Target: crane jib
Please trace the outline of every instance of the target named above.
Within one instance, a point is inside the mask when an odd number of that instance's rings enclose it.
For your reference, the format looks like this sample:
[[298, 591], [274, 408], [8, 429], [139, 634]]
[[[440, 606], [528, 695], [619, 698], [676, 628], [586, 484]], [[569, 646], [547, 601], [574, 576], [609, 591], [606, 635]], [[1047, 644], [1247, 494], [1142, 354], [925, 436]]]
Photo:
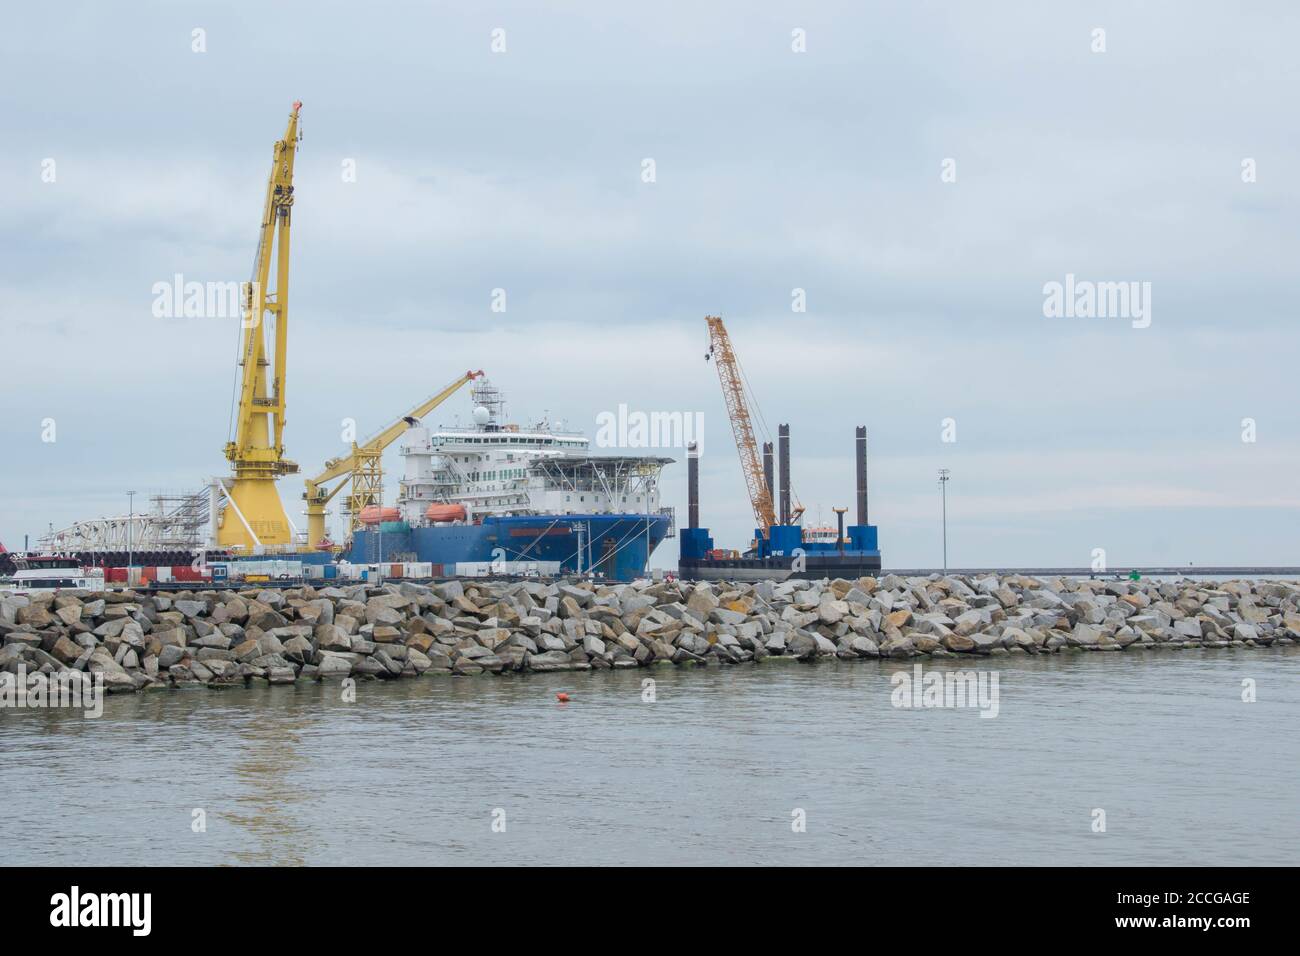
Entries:
[[776, 523], [771, 495], [767, 484], [752, 425], [752, 420], [745, 394], [744, 381], [726, 329], [720, 316], [706, 316], [710, 337], [709, 355], [715, 359], [724, 399], [740, 458], [747, 488], [757, 527], [767, 529]]

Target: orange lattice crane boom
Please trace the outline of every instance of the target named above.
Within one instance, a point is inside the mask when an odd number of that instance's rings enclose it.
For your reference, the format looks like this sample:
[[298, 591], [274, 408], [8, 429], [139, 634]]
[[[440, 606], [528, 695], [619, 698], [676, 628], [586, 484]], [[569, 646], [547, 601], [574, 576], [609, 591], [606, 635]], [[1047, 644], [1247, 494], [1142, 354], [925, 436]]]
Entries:
[[710, 340], [708, 357], [714, 358], [730, 420], [756, 522], [761, 534], [766, 535], [768, 529], [776, 523], [771, 493], [767, 485], [745, 394], [743, 379], [722, 318], [718, 316], [706, 316]]

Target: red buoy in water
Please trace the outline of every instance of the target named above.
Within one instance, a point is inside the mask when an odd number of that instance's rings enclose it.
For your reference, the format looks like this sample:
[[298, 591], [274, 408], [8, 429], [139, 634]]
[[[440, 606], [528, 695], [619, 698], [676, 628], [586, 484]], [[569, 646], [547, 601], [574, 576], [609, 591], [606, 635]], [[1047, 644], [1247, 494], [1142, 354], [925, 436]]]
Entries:
[[556, 697], [557, 701], [562, 702], [569, 702], [570, 698], [568, 694], [564, 692], [557, 692]]

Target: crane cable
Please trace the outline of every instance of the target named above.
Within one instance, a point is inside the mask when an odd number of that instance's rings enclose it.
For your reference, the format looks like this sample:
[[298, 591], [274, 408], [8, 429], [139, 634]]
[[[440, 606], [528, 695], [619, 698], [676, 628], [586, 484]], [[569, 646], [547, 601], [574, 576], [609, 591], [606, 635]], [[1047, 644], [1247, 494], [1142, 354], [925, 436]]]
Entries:
[[250, 292], [250, 307], [247, 319], [241, 310], [239, 327], [236, 337], [236, 357], [234, 382], [232, 389], [228, 431], [228, 441], [234, 441], [236, 437], [236, 417], [243, 376], [241, 372], [245, 324], [256, 313], [255, 309], [260, 308], [260, 303], [252, 303], [252, 293], [257, 291], [256, 285], [258, 266], [263, 250], [263, 239], [265, 232], [265, 223], [258, 231], [258, 240], [250, 270], [249, 286]]
[[[586, 571], [593, 571], [598, 566], [611, 559], [627, 546], [640, 538], [642, 517], [637, 515], [637, 520], [633, 523], [633, 527], [618, 540], [615, 547], [609, 554], [596, 559]], [[543, 535], [561, 519], [557, 518], [548, 528], [536, 537], [521, 551], [516, 552], [518, 559], [523, 559], [528, 551], [538, 542]], [[585, 547], [577, 550], [560, 561], [561, 565], [571, 559], [575, 559], [584, 551], [591, 551], [590, 536], [588, 534]], [[572, 526], [582, 522], [570, 522]], [[509, 548], [503, 548], [507, 553]]]

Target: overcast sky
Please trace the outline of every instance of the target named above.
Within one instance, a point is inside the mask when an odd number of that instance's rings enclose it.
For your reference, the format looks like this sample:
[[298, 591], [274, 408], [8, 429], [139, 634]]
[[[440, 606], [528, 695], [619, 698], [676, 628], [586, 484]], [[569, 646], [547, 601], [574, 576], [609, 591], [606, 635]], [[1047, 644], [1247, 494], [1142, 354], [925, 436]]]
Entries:
[[[597, 414], [617, 409], [704, 414], [703, 515], [720, 545], [741, 546], [754, 526], [715, 371], [706, 361], [705, 313], [723, 314], [767, 424], [791, 423], [796, 492], [814, 519], [853, 502], [853, 426], [866, 424], [871, 442], [871, 504], [887, 566], [936, 566], [941, 559], [937, 469], [947, 466], [950, 565], [1085, 566], [1102, 547], [1110, 564], [1300, 564], [1298, 346], [1300, 12], [1290, 3], [551, 3], [243, 3], [74, 3], [11, 5], [0, 36], [0, 313], [4, 334], [0, 540], [10, 548], [78, 519], [126, 512], [126, 491], [194, 490], [224, 471], [238, 321], [154, 317], [152, 286], [177, 274], [203, 283], [247, 279], [273, 145], [294, 99], [304, 100], [294, 208], [286, 449], [308, 472], [339, 452], [343, 418], [369, 433], [468, 368], [485, 368], [520, 420], [550, 413], [595, 436]], [[1121, 317], [1044, 317], [1045, 283], [1086, 280], [1150, 283], [1149, 326]], [[685, 454], [674, 448], [663, 489], [685, 523]], [[433, 414], [434, 423], [469, 418], [467, 392]], [[301, 527], [301, 483], [293, 476], [280, 489]], [[401, 466], [395, 450], [386, 459], [392, 492]], [[506, 289], [507, 312], [491, 311], [494, 288]], [[805, 289], [807, 312], [792, 312], [792, 289]], [[666, 542], [655, 563], [675, 563], [676, 541]]]

